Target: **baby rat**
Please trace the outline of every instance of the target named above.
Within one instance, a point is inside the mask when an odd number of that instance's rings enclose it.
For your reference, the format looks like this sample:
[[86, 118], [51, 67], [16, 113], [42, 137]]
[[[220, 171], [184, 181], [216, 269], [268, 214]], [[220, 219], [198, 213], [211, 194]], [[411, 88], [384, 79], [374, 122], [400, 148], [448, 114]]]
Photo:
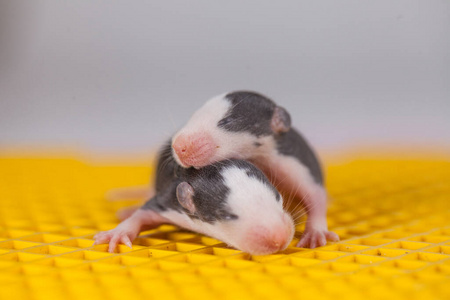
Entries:
[[118, 243], [123, 243], [131, 247], [131, 243], [137, 236], [141, 230], [153, 228], [164, 223], [172, 223], [190, 230], [209, 235], [245, 252], [258, 255], [269, 254], [285, 249], [289, 244], [293, 237], [295, 230], [293, 221], [290, 215], [283, 210], [283, 198], [262, 172], [249, 162], [233, 159], [215, 162], [201, 168], [183, 168], [176, 163], [172, 155], [171, 143], [169, 143], [161, 150], [158, 162], [155, 187], [156, 193], [154, 197], [148, 201], [114, 229], [99, 233], [94, 238], [96, 244], [109, 243], [109, 252], [113, 252]]
[[[247, 91], [237, 91], [214, 97], [197, 110], [185, 126], [173, 136], [172, 141], [173, 155], [177, 163], [186, 168], [192, 167], [201, 168], [221, 160], [231, 158], [250, 161], [263, 171], [271, 181], [287, 199], [292, 196], [296, 203], [302, 202], [306, 208], [308, 216], [304, 233], [297, 246], [314, 248], [325, 245], [327, 240], [338, 241], [339, 237], [334, 233], [328, 230], [326, 215], [327, 195], [323, 185], [324, 181], [320, 164], [316, 155], [310, 146], [297, 130], [291, 127], [291, 117], [285, 109], [277, 105], [270, 99], [258, 93]], [[296, 207], [295, 203], [287, 203], [286, 206]]]

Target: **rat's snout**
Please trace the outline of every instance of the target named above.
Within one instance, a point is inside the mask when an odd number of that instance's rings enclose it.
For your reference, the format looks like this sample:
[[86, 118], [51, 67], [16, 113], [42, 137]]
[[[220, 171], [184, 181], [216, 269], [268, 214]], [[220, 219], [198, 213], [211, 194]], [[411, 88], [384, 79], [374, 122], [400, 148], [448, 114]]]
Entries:
[[203, 132], [192, 134], [181, 134], [173, 141], [172, 146], [174, 152], [178, 159], [181, 164], [185, 167], [202, 167], [207, 165], [211, 163], [211, 157], [215, 154], [216, 146], [213, 139], [209, 133]]
[[285, 249], [289, 244], [293, 238], [294, 230], [292, 219], [283, 217], [283, 220], [281, 224], [278, 224], [269, 228], [260, 226], [252, 228], [247, 232], [246, 237], [246, 246], [244, 250], [245, 251], [255, 255], [260, 255], [271, 254]]

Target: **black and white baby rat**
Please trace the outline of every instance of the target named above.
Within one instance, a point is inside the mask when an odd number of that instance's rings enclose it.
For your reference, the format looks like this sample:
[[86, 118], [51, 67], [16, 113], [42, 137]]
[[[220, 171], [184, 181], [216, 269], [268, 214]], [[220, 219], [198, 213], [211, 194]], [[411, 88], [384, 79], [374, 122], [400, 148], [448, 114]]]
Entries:
[[289, 244], [293, 237], [295, 230], [292, 218], [283, 208], [283, 198], [262, 172], [249, 162], [241, 160], [231, 159], [215, 162], [200, 168], [183, 168], [173, 159], [171, 143], [167, 143], [159, 154], [155, 186], [156, 191], [155, 196], [138, 209], [114, 229], [98, 233], [95, 237], [95, 244], [109, 243], [109, 251], [113, 252], [118, 243], [123, 243], [131, 247], [131, 243], [137, 236], [141, 230], [153, 228], [164, 223], [172, 223], [187, 229], [214, 237], [236, 248], [251, 254], [270, 254], [285, 249]]
[[311, 147], [297, 130], [291, 127], [291, 117], [288, 112], [266, 96], [251, 91], [238, 91], [220, 95], [211, 99], [195, 112], [186, 125], [173, 136], [172, 141], [173, 155], [177, 163], [186, 168], [192, 167], [201, 168], [221, 160], [232, 158], [250, 161], [263, 171], [271, 181], [287, 199], [292, 196], [295, 201], [293, 207], [300, 201], [304, 204], [308, 215], [305, 230], [297, 246], [314, 248], [325, 245], [327, 240], [338, 241], [339, 237], [335, 233], [328, 230], [326, 215], [327, 194], [325, 189], [321, 166], [317, 157]]

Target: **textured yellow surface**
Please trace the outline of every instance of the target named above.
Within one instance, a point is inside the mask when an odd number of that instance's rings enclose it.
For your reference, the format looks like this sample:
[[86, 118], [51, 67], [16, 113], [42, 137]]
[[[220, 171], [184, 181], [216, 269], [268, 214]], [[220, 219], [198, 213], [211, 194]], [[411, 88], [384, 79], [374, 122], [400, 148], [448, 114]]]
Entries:
[[[49, 159], [0, 157], [0, 299], [247, 299], [450, 299], [450, 163], [442, 160], [357, 159], [328, 167], [328, 188], [333, 199], [329, 208], [329, 226], [341, 236], [341, 242], [312, 250], [290, 247], [281, 253], [267, 256], [253, 256], [227, 247], [219, 241], [201, 235], [180, 230], [173, 226], [165, 226], [144, 233], [134, 242], [133, 249], [120, 245], [119, 253], [109, 254], [106, 245], [92, 246], [92, 237], [97, 231], [113, 228], [118, 222], [114, 214], [119, 208], [135, 202], [106, 202], [104, 195], [111, 188], [148, 183], [150, 171], [147, 165], [114, 166], [89, 164], [81, 160], [56, 158]], [[300, 225], [292, 246], [296, 243], [302, 229]]]

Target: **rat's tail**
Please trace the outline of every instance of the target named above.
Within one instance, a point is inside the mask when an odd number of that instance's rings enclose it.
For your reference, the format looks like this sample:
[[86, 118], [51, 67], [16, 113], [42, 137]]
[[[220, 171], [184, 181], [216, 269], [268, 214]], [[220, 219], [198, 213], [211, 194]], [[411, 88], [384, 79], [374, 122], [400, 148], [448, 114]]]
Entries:
[[108, 201], [113, 201], [134, 200], [140, 200], [145, 201], [149, 199], [154, 195], [154, 191], [151, 187], [147, 186], [134, 186], [130, 187], [116, 188], [107, 192], [105, 196]]
[[[152, 197], [154, 193], [154, 190], [148, 186], [134, 186], [132, 187], [116, 188], [111, 190], [107, 192], [105, 196], [108, 201], [133, 201], [138, 200], [143, 203]], [[132, 206], [130, 207], [122, 208], [118, 210], [117, 215], [118, 219], [122, 221], [126, 219], [132, 215], [140, 206]]]

